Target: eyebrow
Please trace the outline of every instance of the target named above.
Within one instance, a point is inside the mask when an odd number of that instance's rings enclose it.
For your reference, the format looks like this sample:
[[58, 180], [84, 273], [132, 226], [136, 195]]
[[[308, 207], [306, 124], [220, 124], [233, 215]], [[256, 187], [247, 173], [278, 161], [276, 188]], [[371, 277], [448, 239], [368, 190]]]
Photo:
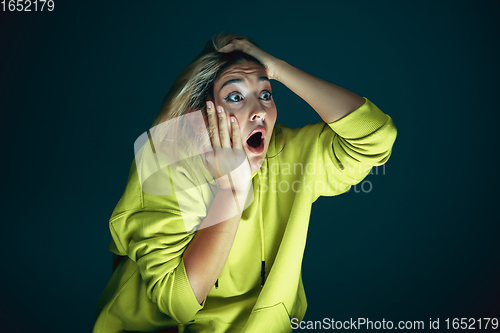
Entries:
[[[232, 79], [225, 82], [220, 89], [220, 91], [227, 85], [234, 83], [241, 83], [245, 80], [241, 79]], [[259, 82], [267, 81], [270, 82], [270, 80], [265, 76], [260, 76], [258, 79]]]

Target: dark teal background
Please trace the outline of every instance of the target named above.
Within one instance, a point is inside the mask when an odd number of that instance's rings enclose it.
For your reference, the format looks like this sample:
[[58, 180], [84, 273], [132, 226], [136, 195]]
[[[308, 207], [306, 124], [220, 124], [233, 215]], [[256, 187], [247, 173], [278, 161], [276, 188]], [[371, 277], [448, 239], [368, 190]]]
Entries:
[[[1, 271], [0, 332], [91, 332], [96, 303], [111, 274], [109, 218], [124, 189], [134, 155], [133, 144], [138, 136], [148, 129], [176, 75], [198, 54], [211, 35], [224, 29], [254, 38], [263, 50], [307, 72], [366, 97], [392, 117], [399, 131], [390, 160], [377, 174], [367, 176], [372, 191], [320, 198], [313, 206], [302, 272], [308, 301], [306, 320], [365, 318], [372, 320], [425, 320], [452, 317], [500, 317], [500, 293], [498, 192], [499, 78], [500, 6], [498, 1], [375, 1], [211, 2], [166, 1], [74, 2], [56, 0], [54, 12], [0, 13], [0, 97], [2, 148]], [[306, 103], [280, 83], [272, 81], [280, 121], [293, 128], [322, 120]]]

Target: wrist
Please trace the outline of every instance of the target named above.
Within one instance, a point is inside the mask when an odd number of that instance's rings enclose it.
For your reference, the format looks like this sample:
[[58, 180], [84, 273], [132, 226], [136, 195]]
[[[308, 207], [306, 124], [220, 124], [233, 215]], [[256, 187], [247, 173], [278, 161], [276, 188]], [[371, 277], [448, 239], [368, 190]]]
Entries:
[[243, 196], [247, 196], [249, 191], [250, 186], [243, 186], [245, 187], [240, 187], [236, 189], [230, 188], [223, 188], [219, 187], [218, 191], [223, 195], [233, 196], [233, 193], [237, 195], [239, 197]]
[[244, 209], [250, 190], [248, 189], [245, 190], [241, 188], [237, 190], [233, 189], [219, 189], [216, 195], [219, 201], [225, 202], [225, 208], [231, 212], [229, 215], [231, 216], [240, 215]]
[[289, 64], [283, 60], [277, 59], [274, 64], [273, 66], [272, 77], [269, 78], [272, 79], [279, 81], [280, 82], [281, 82], [284, 70], [285, 71], [286, 71], [286, 67], [290, 65]]

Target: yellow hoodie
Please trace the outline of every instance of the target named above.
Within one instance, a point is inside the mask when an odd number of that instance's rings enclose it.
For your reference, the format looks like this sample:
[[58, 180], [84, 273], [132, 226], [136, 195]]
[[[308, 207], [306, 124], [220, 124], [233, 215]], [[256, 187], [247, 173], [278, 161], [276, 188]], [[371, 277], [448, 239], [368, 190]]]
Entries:
[[[193, 186], [180, 186], [171, 180], [171, 194], [151, 194], [144, 192], [135, 160], [132, 164], [125, 192], [113, 212], [109, 222], [112, 239], [109, 251], [124, 258], [113, 273], [98, 303], [94, 333], [131, 331], [152, 332], [168, 327], [178, 327], [180, 332], [291, 332], [291, 318], [303, 319], [307, 306], [301, 275], [301, 267], [312, 203], [320, 196], [331, 196], [341, 194], [362, 180], [370, 171], [371, 167], [384, 164], [389, 158], [396, 135], [396, 128], [391, 118], [365, 97], [365, 103], [358, 109], [337, 121], [327, 124], [323, 122], [292, 129], [280, 123], [274, 128], [267, 155], [277, 157], [265, 159], [260, 170], [252, 174], [253, 196], [249, 195], [230, 254], [215, 286], [201, 305], [197, 301], [187, 278], [182, 255], [196, 231], [196, 227], [203, 219], [217, 191], [217, 183], [206, 169], [201, 170], [201, 180], [188, 178], [191, 170], [170, 168], [169, 178], [186, 177]], [[261, 269], [265, 260], [265, 277]]]

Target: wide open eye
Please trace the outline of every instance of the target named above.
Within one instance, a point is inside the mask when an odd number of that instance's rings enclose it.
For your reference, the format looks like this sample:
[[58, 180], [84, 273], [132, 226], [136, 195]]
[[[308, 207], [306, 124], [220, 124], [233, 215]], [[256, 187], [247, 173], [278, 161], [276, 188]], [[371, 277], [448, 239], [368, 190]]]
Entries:
[[261, 94], [261, 98], [263, 95], [265, 96], [267, 96], [263, 98], [268, 101], [272, 99], [272, 93], [270, 91], [266, 90]]
[[[234, 91], [225, 96], [224, 99], [225, 100], [228, 102], [235, 102], [233, 103], [239, 102], [243, 99], [241, 93], [237, 91]], [[262, 92], [263, 93], [259, 96], [263, 99], [267, 101], [270, 101], [272, 98], [272, 94], [270, 91], [266, 90]]]
[[226, 100], [228, 102], [238, 102], [242, 100], [240, 92], [234, 91], [230, 93], [223, 99]]

